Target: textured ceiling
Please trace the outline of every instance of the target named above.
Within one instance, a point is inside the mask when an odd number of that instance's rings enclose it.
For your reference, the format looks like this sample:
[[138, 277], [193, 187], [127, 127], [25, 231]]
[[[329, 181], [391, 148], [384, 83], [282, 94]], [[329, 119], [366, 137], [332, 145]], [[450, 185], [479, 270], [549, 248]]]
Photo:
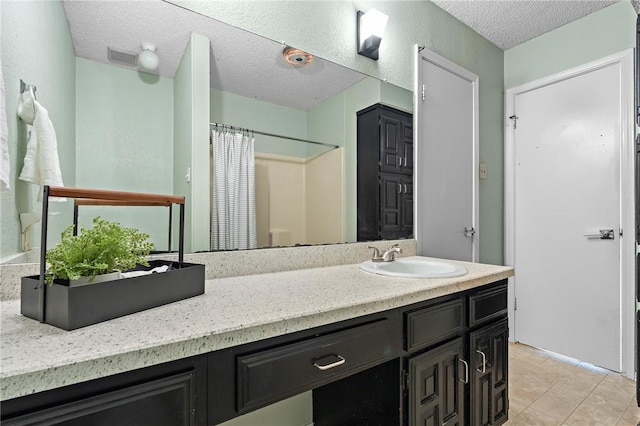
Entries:
[[467, 25], [501, 49], [506, 50], [589, 14], [615, 3], [620, 0], [431, 0], [437, 5]]
[[[138, 54], [142, 42], [151, 42], [157, 45], [160, 65], [155, 73], [173, 79], [192, 31], [208, 37], [211, 43], [211, 86], [217, 89], [268, 102], [306, 110], [361, 80], [364, 75], [327, 61], [317, 58], [310, 64], [298, 68], [285, 63], [282, 54], [283, 46], [279, 43], [259, 36], [161, 0], [64, 0], [64, 6], [72, 37], [76, 56], [108, 64], [106, 47]], [[436, 4], [466, 24], [500, 48], [507, 49], [614, 3], [619, 0], [431, 0]], [[634, 7], [639, 10], [640, 0], [633, 0]]]
[[69, 26], [76, 56], [108, 64], [107, 48], [134, 53], [140, 52], [140, 43], [149, 42], [156, 44], [160, 65], [154, 73], [173, 79], [192, 31], [210, 38], [211, 44], [211, 86], [217, 89], [276, 104], [306, 110], [361, 80], [365, 75], [316, 57], [310, 64], [300, 67], [295, 67], [285, 62], [282, 54], [283, 48], [281, 44], [160, 0], [131, 1], [95, 0], [67, 0], [63, 3]]

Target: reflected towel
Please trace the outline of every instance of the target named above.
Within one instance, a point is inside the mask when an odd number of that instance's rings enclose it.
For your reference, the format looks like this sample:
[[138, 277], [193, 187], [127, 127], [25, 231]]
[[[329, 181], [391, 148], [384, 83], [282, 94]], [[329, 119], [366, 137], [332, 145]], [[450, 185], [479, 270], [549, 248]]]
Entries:
[[[34, 100], [36, 114], [27, 145], [27, 150], [24, 161], [24, 165], [19, 178], [24, 181], [38, 185], [63, 186], [63, 182], [60, 167], [57, 146], [57, 140], [54, 127], [49, 117], [48, 112], [40, 103]], [[51, 201], [66, 201], [66, 199], [60, 198], [52, 198]], [[38, 196], [38, 201], [41, 201], [42, 195], [41, 191]]]
[[124, 272], [120, 275], [124, 278], [128, 278], [146, 275], [149, 275], [155, 273], [161, 273], [165, 272], [169, 270], [169, 266], [167, 265], [161, 265], [163, 266], [156, 267], [150, 270]]
[[8, 130], [6, 110], [6, 102], [4, 84], [1, 63], [0, 66], [0, 191], [9, 190], [10, 189], [10, 164], [8, 140]]

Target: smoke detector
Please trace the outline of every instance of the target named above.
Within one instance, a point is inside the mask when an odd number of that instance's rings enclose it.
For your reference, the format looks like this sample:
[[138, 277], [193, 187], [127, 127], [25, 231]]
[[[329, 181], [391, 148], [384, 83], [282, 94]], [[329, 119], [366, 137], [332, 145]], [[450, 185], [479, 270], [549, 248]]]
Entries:
[[302, 66], [308, 64], [312, 62], [314, 57], [312, 54], [302, 51], [302, 50], [290, 47], [286, 47], [283, 51], [283, 55], [287, 63], [296, 66]]

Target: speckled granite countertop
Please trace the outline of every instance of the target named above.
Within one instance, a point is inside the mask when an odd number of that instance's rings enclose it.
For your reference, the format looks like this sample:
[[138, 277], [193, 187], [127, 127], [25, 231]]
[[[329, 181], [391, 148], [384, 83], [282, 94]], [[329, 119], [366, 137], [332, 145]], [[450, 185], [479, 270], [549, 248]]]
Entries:
[[460, 278], [436, 279], [404, 279], [384, 277], [359, 271], [358, 264], [207, 280], [204, 295], [72, 331], [64, 331], [20, 315], [19, 299], [0, 302], [0, 398], [4, 400], [148, 366], [327, 324], [402, 306], [484, 285], [513, 275], [513, 268], [460, 262], [470, 273]]

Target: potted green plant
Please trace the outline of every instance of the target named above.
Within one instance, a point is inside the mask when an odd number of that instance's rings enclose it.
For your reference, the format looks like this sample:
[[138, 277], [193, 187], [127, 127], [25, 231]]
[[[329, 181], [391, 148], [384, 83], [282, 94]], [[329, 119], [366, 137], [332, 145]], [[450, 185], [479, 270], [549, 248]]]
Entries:
[[[118, 223], [109, 221], [96, 217], [93, 221], [93, 227], [88, 229], [82, 228], [78, 235], [73, 236], [73, 224], [61, 234], [61, 242], [46, 253], [47, 269], [45, 273], [45, 282], [51, 286], [57, 278], [69, 280], [71, 286], [119, 278], [119, 273], [133, 268], [138, 264], [149, 266], [146, 257], [153, 248], [153, 244], [148, 241], [149, 235], [141, 232], [134, 228], [125, 228]], [[114, 273], [106, 279], [95, 278], [102, 275]], [[76, 282], [82, 278], [83, 282]]]

